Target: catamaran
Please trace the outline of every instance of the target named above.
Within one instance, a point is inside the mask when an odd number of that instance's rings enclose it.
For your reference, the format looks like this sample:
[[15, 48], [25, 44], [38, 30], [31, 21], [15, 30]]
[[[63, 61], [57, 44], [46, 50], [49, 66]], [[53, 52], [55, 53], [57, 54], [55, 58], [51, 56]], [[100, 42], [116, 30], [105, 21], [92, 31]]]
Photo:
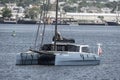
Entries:
[[[100, 64], [100, 56], [96, 53], [91, 53], [89, 49], [89, 45], [81, 44], [75, 44], [75, 43], [74, 39], [64, 39], [64, 38], [61, 40], [57, 40], [58, 37], [57, 32], [58, 32], [57, 29], [57, 25], [58, 9], [58, 0], [56, 0], [56, 19], [55, 32], [55, 36], [53, 42], [49, 44], [44, 44], [39, 48], [41, 49], [37, 50], [31, 49], [26, 52], [18, 53], [16, 56], [16, 65], [96, 65]], [[100, 46], [99, 47], [100, 49]]]

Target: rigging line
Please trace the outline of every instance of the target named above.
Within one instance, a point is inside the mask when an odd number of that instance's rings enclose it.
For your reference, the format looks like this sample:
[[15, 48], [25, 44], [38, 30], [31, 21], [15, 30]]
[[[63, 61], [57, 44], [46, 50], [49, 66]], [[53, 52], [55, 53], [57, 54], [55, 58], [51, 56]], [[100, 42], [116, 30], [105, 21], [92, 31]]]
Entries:
[[46, 4], [47, 10], [45, 12], [45, 16], [47, 20], [48, 18], [47, 17], [49, 5], [49, 0], [46, 0], [46, 2], [47, 6]]
[[40, 29], [41, 24], [40, 26], [41, 22], [42, 16], [42, 9], [41, 12], [39, 7], [39, 10], [40, 16], [38, 25], [37, 30], [35, 41], [34, 46], [34, 50], [36, 47], [37, 41]]
[[48, 0], [45, 1], [46, 3], [45, 2], [46, 6], [45, 4], [43, 11], [44, 9], [44, 19], [45, 17], [44, 22], [44, 26], [42, 34], [43, 34], [42, 37], [42, 38], [41, 42], [40, 47], [43, 45], [44, 37], [46, 25], [46, 21], [48, 12], [48, 9], [47, 10], [46, 12], [45, 8], [50, 8], [49, 7], [49, 1]]
[[[39, 50], [40, 50], [43, 44], [43, 41], [44, 41], [45, 29], [46, 28], [46, 18], [47, 18], [48, 9], [47, 11], [45, 9], [47, 7], [47, 0], [45, 0], [43, 3], [45, 3], [46, 5], [43, 6], [43, 10], [44, 10], [43, 17], [44, 18], [44, 26], [43, 26], [42, 39], [41, 39], [40, 47]], [[46, 3], [45, 2], [46, 2]]]

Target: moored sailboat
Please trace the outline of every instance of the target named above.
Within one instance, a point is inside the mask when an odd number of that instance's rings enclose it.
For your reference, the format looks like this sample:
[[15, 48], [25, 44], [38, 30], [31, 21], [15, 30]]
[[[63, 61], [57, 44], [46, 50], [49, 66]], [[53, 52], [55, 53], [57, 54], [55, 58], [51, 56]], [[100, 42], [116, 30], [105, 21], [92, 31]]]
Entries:
[[99, 55], [94, 53], [90, 53], [89, 46], [90, 45], [83, 45], [85, 44], [79, 45], [81, 44], [75, 44], [75, 41], [70, 39], [64, 39], [64, 38], [61, 40], [57, 40], [58, 37], [57, 32], [58, 32], [57, 29], [57, 24], [58, 4], [58, 0], [56, 0], [56, 17], [55, 34], [55, 40], [54, 38], [53, 43], [47, 44], [42, 45], [39, 50], [30, 49], [29, 51], [21, 53], [18, 53], [16, 57], [16, 64], [19, 65], [38, 65], [36, 64], [43, 65], [96, 65], [100, 64], [100, 59]]
[[71, 43], [57, 43], [56, 46], [57, 46], [57, 50], [55, 51], [53, 51], [53, 44], [44, 44], [43, 48], [41, 49], [43, 50], [38, 51], [34, 50], [30, 50], [26, 52], [22, 53], [18, 53], [17, 56], [16, 64], [20, 65], [33, 64], [31, 65], [35, 64], [34, 65], [40, 64], [38, 65], [96, 65], [100, 64], [100, 59], [99, 55], [92, 53], [90, 53], [89, 48], [89, 46], [87, 45], [79, 45]]

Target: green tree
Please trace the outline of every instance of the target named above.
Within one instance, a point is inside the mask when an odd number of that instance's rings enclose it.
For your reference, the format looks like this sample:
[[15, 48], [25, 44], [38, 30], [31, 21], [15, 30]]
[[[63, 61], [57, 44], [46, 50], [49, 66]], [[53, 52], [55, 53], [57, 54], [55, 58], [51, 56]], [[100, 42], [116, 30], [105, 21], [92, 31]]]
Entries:
[[76, 12], [77, 8], [75, 7], [66, 6], [62, 8], [64, 9], [63, 10], [66, 12]]
[[116, 10], [118, 2], [114, 1], [113, 2], [109, 2], [104, 5], [107, 7], [112, 8], [112, 12], [111, 10], [112, 13]]
[[13, 3], [17, 0], [0, 0], [0, 2], [3, 4], [11, 2], [9, 3]]
[[1, 0], [0, 2], [3, 4], [10, 2], [7, 0]]
[[[30, 5], [30, 4], [34, 5], [38, 5], [43, 4], [43, 1], [45, 0], [16, 0], [17, 5], [20, 6], [25, 7]], [[49, 1], [50, 0], [48, 0], [48, 1]]]
[[38, 16], [39, 12], [39, 8], [34, 7], [32, 8], [31, 8], [25, 11], [25, 17], [27, 18], [36, 19]]
[[5, 18], [10, 18], [12, 16], [11, 11], [11, 10], [6, 7], [2, 9], [2, 17]]
[[98, 16], [98, 18], [102, 21], [104, 21], [104, 16]]
[[102, 8], [106, 6], [102, 3], [97, 2], [96, 5], [96, 7], [101, 8]]
[[81, 1], [83, 2], [79, 3], [79, 8], [85, 7], [89, 5], [86, 1]]
[[78, 0], [69, 0], [66, 2], [71, 4], [72, 3], [77, 3]]

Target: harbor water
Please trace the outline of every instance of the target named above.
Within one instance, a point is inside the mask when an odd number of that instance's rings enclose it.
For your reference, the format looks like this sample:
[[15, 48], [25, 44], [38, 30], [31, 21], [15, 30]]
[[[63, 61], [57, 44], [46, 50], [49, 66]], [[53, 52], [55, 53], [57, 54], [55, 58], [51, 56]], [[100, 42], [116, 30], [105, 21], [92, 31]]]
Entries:
[[[97, 44], [100, 43], [102, 44], [102, 48], [103, 52], [101, 56], [101, 61], [100, 65], [92, 66], [59, 66], [39, 65], [24, 65], [20, 66], [16, 65], [15, 66], [16, 54], [22, 52], [29, 50], [30, 47], [34, 47], [35, 40], [37, 29], [37, 25], [33, 25], [15, 24], [0, 24], [0, 80], [120, 80], [120, 75], [119, 77], [120, 69], [120, 26], [99, 26], [81, 25], [77, 26], [71, 25], [73, 26], [65, 25], [59, 25], [58, 27], [58, 31], [61, 32], [61, 35], [66, 38], [74, 38], [76, 42], [76, 44], [87, 44], [91, 46], [91, 50], [92, 52], [96, 52], [97, 50]], [[47, 25], [45, 29], [45, 34], [43, 43], [51, 43], [52, 41], [52, 37], [54, 34], [54, 25]], [[39, 46], [41, 37], [40, 38], [39, 37], [37, 43], [38, 47]], [[12, 36], [12, 35], [14, 31], [15, 36]], [[40, 31], [39, 36], [40, 36], [42, 34]], [[40, 30], [43, 28], [41, 25]]]

